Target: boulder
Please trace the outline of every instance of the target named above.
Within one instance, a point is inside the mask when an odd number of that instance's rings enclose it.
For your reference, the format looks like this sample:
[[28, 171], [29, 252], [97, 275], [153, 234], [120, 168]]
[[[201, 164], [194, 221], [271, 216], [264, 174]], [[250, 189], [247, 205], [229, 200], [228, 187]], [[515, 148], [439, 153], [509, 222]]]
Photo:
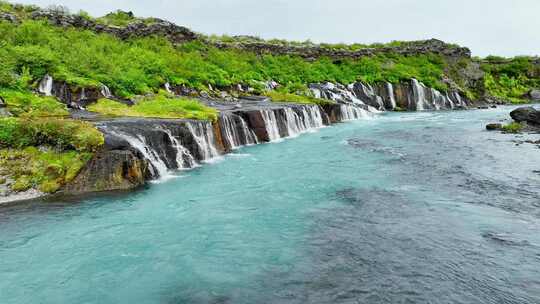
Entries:
[[491, 123], [486, 125], [486, 129], [490, 131], [499, 130], [501, 130], [503, 126], [501, 125], [503, 124], [497, 123]]
[[529, 90], [528, 95], [527, 93], [529, 99], [536, 101], [540, 101], [540, 89], [534, 89], [530, 91]]
[[8, 111], [7, 107], [7, 103], [2, 99], [4, 98], [0, 97], [0, 117], [12, 116], [10, 115], [12, 114]]
[[521, 107], [511, 112], [510, 115], [515, 122], [526, 122], [530, 124], [539, 125], [540, 125], [540, 111], [539, 111], [532, 107]]

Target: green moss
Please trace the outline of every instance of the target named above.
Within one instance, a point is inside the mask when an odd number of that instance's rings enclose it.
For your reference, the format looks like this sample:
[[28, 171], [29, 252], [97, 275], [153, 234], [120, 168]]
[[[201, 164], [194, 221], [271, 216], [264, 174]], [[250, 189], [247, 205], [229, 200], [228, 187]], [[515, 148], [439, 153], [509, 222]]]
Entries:
[[396, 106], [393, 111], [400, 112], [404, 112], [407, 110], [398, 106]]
[[89, 123], [68, 119], [46, 118], [29, 119], [23, 118], [12, 118], [0, 118], [0, 148], [22, 148], [30, 146], [48, 145], [61, 150], [70, 150], [72, 149], [83, 152], [91, 152], [95, 151], [105, 142], [102, 133]]
[[8, 108], [11, 113], [17, 116], [35, 117], [40, 116], [40, 117], [47, 116], [51, 117], [66, 116], [68, 115], [67, 107], [52, 97], [43, 97], [35, 95], [28, 91], [7, 89], [0, 89], [0, 95], [7, 103]]
[[91, 157], [92, 153], [84, 153], [73, 151], [64, 152], [46, 151], [41, 151], [33, 147], [29, 147], [24, 149], [6, 149], [0, 150], [0, 174], [7, 176], [15, 181], [10, 188], [15, 191], [24, 191], [32, 188], [36, 188], [43, 192], [50, 193], [56, 192], [61, 186], [74, 179], [78, 173], [84, 166]]
[[523, 129], [523, 125], [520, 123], [516, 122], [512, 122], [512, 123], [503, 126], [502, 129], [504, 132], [511, 133], [518, 133]]
[[286, 93], [275, 91], [268, 91], [263, 94], [273, 99], [271, 101], [278, 102], [300, 103], [303, 104], [316, 104], [321, 105], [334, 103], [331, 101], [304, 95], [300, 95], [296, 94]]
[[217, 110], [206, 106], [194, 99], [180, 98], [170, 98], [162, 95], [158, 95], [139, 102], [133, 106], [129, 106], [109, 99], [101, 99], [96, 103], [88, 107], [88, 110], [104, 114], [118, 116], [127, 116], [157, 118], [183, 118], [188, 119], [213, 120], [217, 120]]

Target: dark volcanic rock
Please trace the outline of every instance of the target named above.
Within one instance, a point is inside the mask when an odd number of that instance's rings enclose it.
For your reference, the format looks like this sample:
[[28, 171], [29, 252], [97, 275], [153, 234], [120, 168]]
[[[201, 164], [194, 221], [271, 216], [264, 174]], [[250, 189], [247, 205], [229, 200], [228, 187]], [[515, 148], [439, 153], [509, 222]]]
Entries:
[[267, 53], [285, 55], [293, 55], [300, 56], [307, 59], [314, 59], [322, 57], [327, 57], [335, 59], [346, 58], [358, 58], [380, 54], [393, 53], [403, 55], [412, 55], [432, 53], [439, 54], [448, 57], [471, 57], [471, 51], [467, 48], [451, 46], [442, 41], [435, 39], [411, 42], [401, 46], [396, 47], [368, 48], [353, 51], [338, 49], [331, 49], [318, 46], [296, 46], [272, 44], [263, 41], [259, 42], [235, 43], [214, 43], [215, 46], [222, 49], [233, 48], [241, 49], [255, 52], [261, 54]]
[[486, 129], [490, 131], [497, 130], [501, 130], [503, 126], [501, 125], [503, 124], [497, 123], [491, 123], [487, 125], [486, 124]]
[[7, 13], [0, 12], [0, 20], [4, 20], [13, 23], [18, 23], [18, 18], [14, 15]]
[[121, 39], [126, 39], [132, 37], [146, 37], [156, 35], [164, 37], [174, 43], [179, 43], [193, 40], [197, 38], [197, 35], [186, 27], [179, 26], [167, 21], [155, 18], [153, 23], [147, 24], [141, 21], [132, 23], [124, 27], [111, 26], [100, 24], [77, 15], [69, 15], [48, 11], [40, 10], [32, 13], [32, 19], [45, 19], [54, 25], [64, 27], [73, 27], [87, 29], [99, 33], [107, 33], [115, 36]]
[[535, 101], [540, 101], [540, 89], [533, 89], [527, 93], [527, 97], [532, 100]]
[[540, 111], [539, 111], [532, 107], [521, 107], [511, 112], [510, 115], [516, 122], [526, 122], [530, 124], [536, 125], [540, 125]]
[[99, 152], [86, 166], [79, 174], [76, 179], [64, 187], [60, 192], [74, 194], [92, 192], [133, 189], [144, 184], [149, 177], [148, 166], [143, 159], [135, 155], [132, 151], [126, 150], [111, 150]]

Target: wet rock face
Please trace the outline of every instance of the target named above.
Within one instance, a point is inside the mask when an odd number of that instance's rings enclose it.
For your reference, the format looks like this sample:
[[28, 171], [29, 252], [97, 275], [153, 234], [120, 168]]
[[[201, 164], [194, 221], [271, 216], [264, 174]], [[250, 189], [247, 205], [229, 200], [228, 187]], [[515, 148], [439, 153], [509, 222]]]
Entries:
[[193, 40], [197, 38], [197, 35], [189, 29], [161, 19], [156, 19], [152, 24], [146, 24], [143, 22], [134, 22], [125, 27], [119, 27], [103, 25], [76, 15], [68, 15], [40, 10], [32, 13], [32, 19], [45, 19], [54, 25], [64, 27], [74, 27], [86, 29], [94, 31], [98, 33], [107, 33], [115, 36], [121, 39], [126, 39], [132, 37], [146, 37], [154, 35], [158, 35], [166, 38], [174, 43], [179, 43]]
[[94, 157], [79, 174], [76, 179], [64, 187], [60, 192], [74, 194], [82, 193], [132, 189], [143, 185], [150, 176], [145, 160], [138, 157], [132, 151], [126, 150], [105, 150], [96, 154]]
[[57, 81], [47, 74], [39, 83], [38, 92], [46, 96], [54, 96], [69, 107], [75, 109], [83, 109], [90, 104], [91, 104], [102, 98], [109, 98], [125, 104], [132, 105], [133, 101], [118, 98], [112, 95], [108, 87], [103, 85], [99, 88], [95, 87], [84, 87], [72, 86], [62, 81]]
[[315, 97], [332, 100], [340, 104], [346, 104], [364, 108], [371, 111], [376, 110], [382, 111], [387, 110], [394, 110], [397, 108], [413, 111], [453, 109], [460, 109], [468, 107], [470, 102], [457, 91], [442, 92], [426, 86], [415, 79], [411, 79], [411, 81], [396, 84], [386, 83], [379, 83], [371, 85], [360, 82], [353, 83], [345, 87], [340, 84], [327, 83], [319, 84], [310, 84], [309, 87]]
[[539, 111], [532, 107], [521, 107], [511, 112], [510, 115], [515, 122], [526, 122], [530, 124], [540, 126], [540, 111]]

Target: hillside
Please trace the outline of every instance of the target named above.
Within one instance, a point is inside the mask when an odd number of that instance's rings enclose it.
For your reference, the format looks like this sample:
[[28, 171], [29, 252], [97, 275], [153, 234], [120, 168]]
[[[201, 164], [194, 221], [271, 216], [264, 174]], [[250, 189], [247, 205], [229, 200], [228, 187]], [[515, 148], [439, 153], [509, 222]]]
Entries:
[[[537, 95], [535, 89], [540, 88], [540, 60], [532, 57], [504, 58], [497, 57], [473, 58], [469, 49], [437, 40], [402, 42], [396, 41], [386, 44], [362, 45], [318, 44], [277, 40], [263, 40], [256, 37], [207, 36], [157, 18], [138, 18], [129, 12], [118, 11], [96, 19], [83, 12], [72, 14], [62, 7], [43, 9], [34, 6], [14, 5], [0, 0], [0, 117], [0, 193], [33, 189], [53, 193], [70, 183], [107, 146], [105, 131], [73, 114], [77, 110], [87, 110], [106, 117], [139, 117], [169, 119], [193, 119], [212, 123], [217, 132], [216, 141], [222, 140], [218, 133], [227, 130], [227, 137], [239, 127], [244, 139], [235, 141], [246, 143], [267, 141], [315, 126], [361, 117], [365, 111], [451, 109], [486, 103], [526, 103]], [[284, 105], [271, 117], [257, 105], [255, 114], [247, 111], [225, 122], [218, 103], [228, 111], [241, 104], [238, 99], [253, 96], [269, 97], [276, 104], [298, 104], [304, 106], [289, 108]], [[137, 181], [145, 179], [144, 158], [139, 154], [130, 156], [129, 165], [138, 165]], [[233, 144], [221, 143], [222, 150], [227, 150]], [[270, 117], [276, 127], [268, 131]], [[291, 117], [305, 117], [300, 121], [291, 122]], [[210, 132], [205, 126], [201, 132]]]

